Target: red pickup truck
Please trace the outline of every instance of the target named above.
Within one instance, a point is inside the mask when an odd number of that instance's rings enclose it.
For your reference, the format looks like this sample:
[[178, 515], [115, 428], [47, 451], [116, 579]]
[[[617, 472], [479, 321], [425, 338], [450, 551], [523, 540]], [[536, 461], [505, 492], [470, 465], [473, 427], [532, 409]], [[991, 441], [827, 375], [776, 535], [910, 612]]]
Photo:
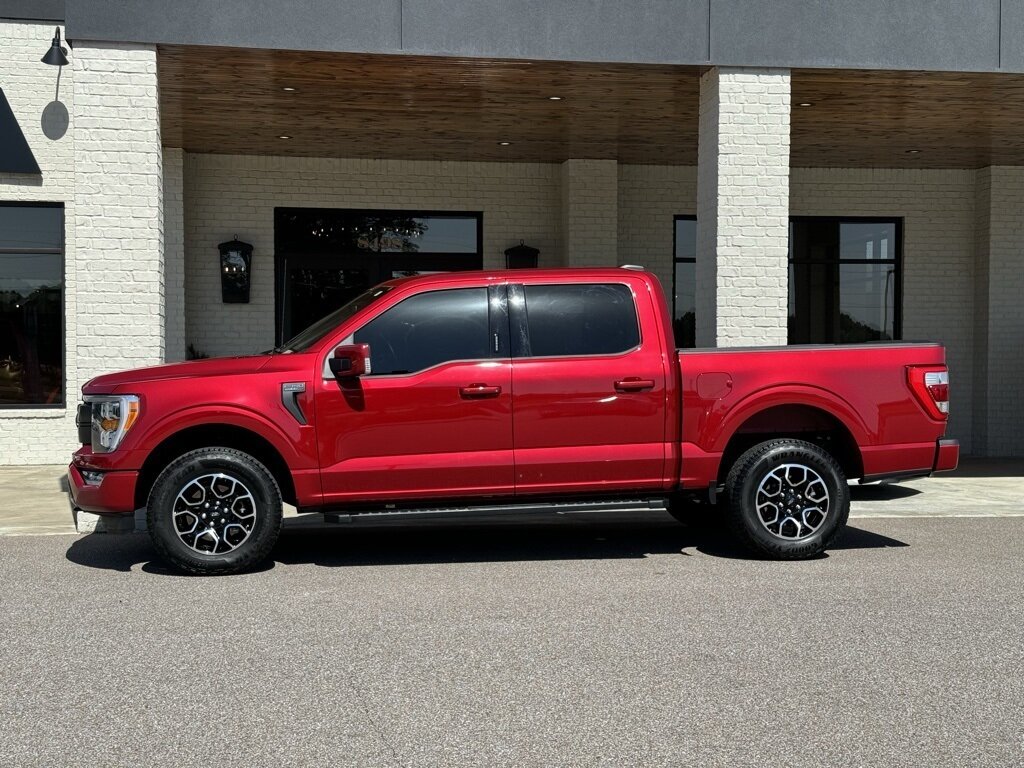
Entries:
[[170, 364], [97, 377], [86, 384], [78, 421], [81, 444], [69, 468], [70, 488], [78, 508], [106, 515], [128, 514], [145, 506], [152, 544], [169, 563], [195, 573], [239, 571], [268, 556], [280, 531], [283, 501], [335, 521], [379, 517], [665, 509], [679, 515], [692, 503], [718, 504], [741, 542], [764, 556], [799, 559], [821, 553], [848, 520], [848, 477], [869, 481], [927, 475], [957, 466], [958, 443], [944, 438], [948, 411], [948, 381], [943, 348], [938, 344], [900, 343], [848, 346], [675, 350], [668, 306], [656, 276], [636, 268], [449, 273], [390, 280], [365, 293], [278, 348], [258, 355]]

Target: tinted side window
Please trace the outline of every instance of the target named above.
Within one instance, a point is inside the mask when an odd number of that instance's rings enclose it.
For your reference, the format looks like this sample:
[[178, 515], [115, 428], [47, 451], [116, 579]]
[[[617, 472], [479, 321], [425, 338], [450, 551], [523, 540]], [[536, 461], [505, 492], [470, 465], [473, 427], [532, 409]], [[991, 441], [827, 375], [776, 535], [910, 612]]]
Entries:
[[413, 373], [448, 361], [479, 359], [489, 357], [488, 301], [486, 287], [427, 292], [404, 300], [368, 323], [354, 334], [354, 342], [370, 344], [373, 375]]
[[620, 284], [579, 284], [575, 285], [528, 285], [524, 287], [531, 356], [561, 356], [615, 354], [637, 347], [640, 337], [634, 301], [630, 288]]

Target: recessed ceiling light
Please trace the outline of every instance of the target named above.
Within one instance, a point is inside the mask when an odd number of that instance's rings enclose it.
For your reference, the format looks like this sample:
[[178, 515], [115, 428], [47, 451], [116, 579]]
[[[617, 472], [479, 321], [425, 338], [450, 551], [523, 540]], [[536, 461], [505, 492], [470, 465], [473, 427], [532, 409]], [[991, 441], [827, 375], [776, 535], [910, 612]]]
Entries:
[[292, 138], [292, 136], [288, 135], [279, 135], [278, 138], [281, 139], [287, 140]]
[[560, 96], [550, 96], [549, 95], [548, 100], [557, 101], [561, 100], [564, 98]]
[[501, 146], [507, 146], [511, 145], [511, 141], [501, 141], [497, 143]]
[[797, 105], [800, 107], [809, 107], [813, 106], [813, 102], [801, 102]]
[[286, 92], [295, 92], [297, 89], [295, 87], [285, 86], [286, 87], [282, 87], [282, 90]]
[[921, 152], [921, 150], [917, 149], [910, 149], [905, 152], [908, 154], [917, 154]]

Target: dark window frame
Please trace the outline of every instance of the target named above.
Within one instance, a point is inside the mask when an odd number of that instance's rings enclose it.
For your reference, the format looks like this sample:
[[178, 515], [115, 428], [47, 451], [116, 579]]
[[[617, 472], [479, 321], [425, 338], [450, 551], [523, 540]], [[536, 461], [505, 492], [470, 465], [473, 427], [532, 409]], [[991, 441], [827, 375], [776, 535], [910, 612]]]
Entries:
[[[672, 274], [672, 310], [673, 332], [674, 333], [675, 322], [678, 319], [676, 301], [677, 292], [676, 277], [676, 265], [682, 263], [689, 263], [696, 264], [696, 256], [692, 258], [678, 256], [677, 251], [676, 225], [678, 221], [690, 221], [697, 222], [697, 216], [694, 214], [677, 214], [673, 216], [672, 227], [672, 245], [673, 251]], [[678, 344], [673, 337], [673, 343], [677, 344], [677, 348], [687, 348], [685, 347], [678, 347]], [[695, 321], [696, 319], [696, 306], [695, 308]], [[695, 343], [693, 348], [697, 348]]]
[[[473, 211], [394, 208], [357, 208], [290, 205], [274, 207], [274, 324], [275, 345], [288, 340], [283, 337], [284, 292], [286, 285], [286, 260], [290, 257], [308, 259], [327, 266], [332, 265], [337, 256], [325, 253], [313, 252], [300, 249], [286, 252], [286, 246], [277, 217], [290, 211], [317, 212], [371, 216], [391, 216], [400, 215], [411, 218], [441, 217], [452, 218], [472, 218], [476, 220], [476, 251], [463, 253], [439, 252], [431, 251], [417, 252], [416, 256], [445, 262], [445, 266], [456, 267], [461, 260], [476, 259], [480, 266], [473, 269], [483, 268], [483, 211]], [[400, 257], [402, 253], [385, 251], [378, 254], [385, 257]], [[370, 251], [360, 251], [342, 255], [358, 255], [366, 257], [375, 253]], [[299, 331], [288, 329], [292, 335]], [[370, 284], [370, 288], [382, 281]]]
[[[894, 256], [888, 259], [842, 259], [837, 252], [836, 259], [792, 259], [792, 238], [788, 238], [787, 274], [791, 265], [795, 264], [822, 265], [839, 267], [844, 264], [893, 264], [895, 268], [893, 288], [893, 343], [903, 340], [903, 273], [904, 269], [903, 248], [903, 234], [904, 218], [891, 216], [789, 216], [789, 225], [803, 222], [824, 225], [833, 224], [838, 226], [844, 223], [862, 224], [894, 224], [895, 239]], [[841, 341], [825, 342], [825, 344], [843, 344]], [[883, 340], [877, 343], [890, 343]], [[837, 306], [836, 311], [841, 311]]]
[[61, 210], [60, 239], [60, 250], [53, 248], [8, 248], [0, 245], [0, 253], [54, 255], [60, 255], [61, 324], [61, 368], [60, 401], [56, 403], [10, 403], [0, 404], [0, 410], [14, 409], [19, 410], [66, 410], [68, 406], [67, 399], [67, 349], [68, 345], [67, 332], [66, 244], [66, 207], [64, 202], [38, 201], [0, 201], [0, 207], [9, 208], [13, 207], [30, 208], [57, 208]]

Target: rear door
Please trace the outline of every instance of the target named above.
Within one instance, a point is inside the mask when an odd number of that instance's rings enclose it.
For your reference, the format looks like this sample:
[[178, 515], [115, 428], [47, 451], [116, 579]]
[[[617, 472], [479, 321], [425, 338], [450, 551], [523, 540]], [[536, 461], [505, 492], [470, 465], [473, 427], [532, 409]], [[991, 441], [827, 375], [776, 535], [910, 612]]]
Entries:
[[641, 328], [656, 328], [655, 310], [642, 282], [625, 279], [615, 283], [527, 282], [509, 287], [513, 353], [513, 423], [517, 494], [596, 492], [663, 488], [666, 454], [666, 375], [664, 358], [657, 334], [643, 334]]

